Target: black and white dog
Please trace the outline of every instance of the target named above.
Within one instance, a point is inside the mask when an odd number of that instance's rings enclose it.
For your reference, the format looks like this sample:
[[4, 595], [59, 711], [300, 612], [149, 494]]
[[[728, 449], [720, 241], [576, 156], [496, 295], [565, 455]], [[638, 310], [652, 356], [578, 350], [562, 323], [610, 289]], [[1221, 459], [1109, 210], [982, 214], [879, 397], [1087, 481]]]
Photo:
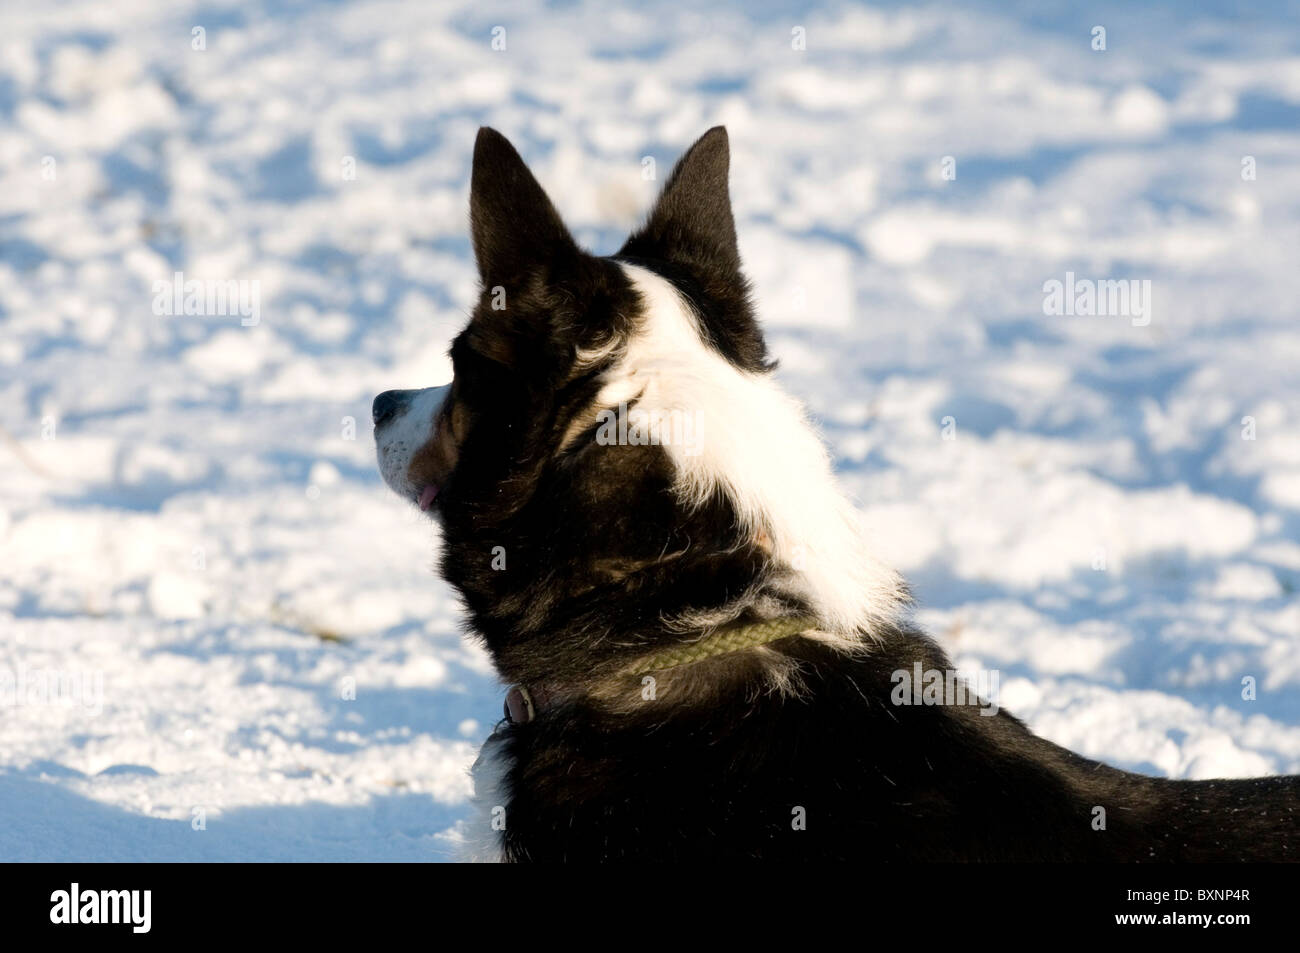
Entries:
[[703, 135], [677, 164], [647, 222], [610, 258], [581, 250], [512, 145], [490, 128], [478, 133], [472, 171], [470, 227], [483, 290], [471, 320], [450, 347], [455, 379], [447, 386], [380, 394], [373, 408], [379, 467], [389, 487], [441, 521], [443, 575], [462, 594], [473, 627], [508, 683], [507, 717], [485, 744], [474, 772], [479, 812], [466, 835], [476, 857], [514, 861], [721, 858], [920, 860], [1279, 860], [1300, 858], [1300, 777], [1190, 782], [1145, 778], [1088, 760], [1035, 736], [1017, 718], [943, 691], [928, 704], [898, 704], [899, 673], [952, 671], [943, 650], [909, 624], [907, 588], [865, 545], [854, 510], [837, 488], [827, 453], [797, 402], [777, 387], [741, 269], [728, 190], [729, 138], [720, 126]]

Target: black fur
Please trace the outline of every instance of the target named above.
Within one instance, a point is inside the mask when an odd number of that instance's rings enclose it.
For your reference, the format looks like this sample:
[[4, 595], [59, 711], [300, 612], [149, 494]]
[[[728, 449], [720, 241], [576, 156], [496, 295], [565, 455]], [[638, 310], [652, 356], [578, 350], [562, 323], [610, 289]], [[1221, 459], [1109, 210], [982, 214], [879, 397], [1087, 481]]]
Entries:
[[[1190, 782], [1145, 778], [1088, 760], [1035, 736], [1009, 713], [986, 717], [974, 706], [896, 706], [890, 703], [891, 673], [921, 661], [926, 668], [951, 668], [942, 651], [920, 633], [896, 630], [868, 655], [852, 660], [808, 640], [791, 639], [782, 650], [802, 662], [806, 690], [794, 698], [747, 693], [743, 679], [698, 705], [669, 700], [614, 719], [592, 704], [571, 704], [531, 723], [504, 728], [506, 748], [516, 764], [503, 834], [506, 856], [518, 860], [830, 859], [852, 861], [1109, 861], [1164, 862], [1295, 859], [1300, 848], [1300, 778]], [[1106, 830], [1092, 829], [1097, 807], [1105, 809]], [[807, 829], [794, 830], [793, 815], [802, 808]]]
[[[741, 369], [760, 371], [768, 362], [741, 268], [727, 188], [728, 140], [721, 127], [706, 134], [675, 168], [652, 215], [612, 260], [578, 250], [545, 194], [507, 141], [485, 128], [476, 146], [470, 217], [484, 291], [472, 320], [453, 345], [459, 450], [435, 507], [443, 526], [442, 574], [463, 594], [471, 630], [486, 643], [505, 681], [553, 687], [555, 699], [531, 723], [500, 725], [491, 746], [508, 757], [503, 852], [511, 860], [695, 859], [998, 860], [1021, 859], [1167, 861], [1295, 859], [1300, 849], [1300, 778], [1179, 782], [1142, 777], [1084, 759], [1035, 736], [1008, 713], [987, 717], [974, 706], [898, 706], [891, 703], [891, 674], [914, 666], [947, 671], [952, 665], [932, 640], [903, 626], [887, 627], [864, 653], [847, 654], [801, 636], [665, 673], [655, 698], [644, 698], [641, 680], [619, 672], [648, 652], [701, 635], [666, 624], [690, 612], [753, 617], [813, 611], [791, 594], [760, 540], [746, 537], [724, 497], [686, 508], [673, 493], [673, 466], [661, 447], [599, 446], [586, 431], [560, 449], [579, 414], [590, 411], [604, 373], [641, 320], [641, 302], [616, 260], [641, 262], [669, 279], [693, 302], [712, 346]], [[603, 360], [581, 366], [577, 354], [613, 344]], [[773, 666], [794, 678], [791, 692], [773, 689]], [[1095, 808], [1105, 809], [1106, 830], [1094, 830]], [[504, 289], [507, 307], [493, 310], [494, 289]], [[506, 568], [493, 568], [495, 547], [503, 547]], [[806, 830], [793, 823], [797, 811], [806, 813]]]

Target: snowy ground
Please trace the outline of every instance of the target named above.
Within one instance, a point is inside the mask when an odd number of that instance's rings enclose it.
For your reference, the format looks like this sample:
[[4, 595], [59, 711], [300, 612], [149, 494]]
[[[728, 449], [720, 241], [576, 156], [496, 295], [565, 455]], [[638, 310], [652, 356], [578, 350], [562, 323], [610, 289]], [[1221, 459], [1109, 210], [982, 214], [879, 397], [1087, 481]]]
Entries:
[[[0, 859], [412, 859], [445, 857], [466, 806], [468, 762], [500, 711], [500, 691], [482, 652], [460, 639], [454, 597], [430, 572], [436, 545], [425, 520], [382, 488], [373, 466], [367, 407], [375, 391], [436, 383], [474, 287], [464, 212], [475, 128], [490, 122], [516, 141], [583, 240], [608, 253], [651, 196], [643, 156], [663, 174], [680, 150], [712, 123], [730, 127], [739, 235], [785, 383], [812, 406], [887, 555], [914, 580], [924, 621], [967, 667], [1000, 671], [1003, 703], [1052, 740], [1128, 768], [1176, 778], [1300, 771], [1300, 268], [1300, 16], [1293, 4], [1253, 5], [1240, 16], [1101, 3], [1078, 15], [1065, 4], [839, 7], [790, 15], [767, 3], [698, 14], [699, 3], [615, 13], [593, 0], [538, 12], [532, 4], [62, 2], [0, 8]], [[260, 318], [155, 315], [153, 285], [179, 270], [188, 278], [257, 282]], [[1045, 315], [1043, 284], [1075, 277], [1151, 281], [1151, 317]], [[53, 671], [68, 691], [42, 699], [39, 680]], [[1091, 49], [1093, 25], [1106, 27], [1106, 51]]]

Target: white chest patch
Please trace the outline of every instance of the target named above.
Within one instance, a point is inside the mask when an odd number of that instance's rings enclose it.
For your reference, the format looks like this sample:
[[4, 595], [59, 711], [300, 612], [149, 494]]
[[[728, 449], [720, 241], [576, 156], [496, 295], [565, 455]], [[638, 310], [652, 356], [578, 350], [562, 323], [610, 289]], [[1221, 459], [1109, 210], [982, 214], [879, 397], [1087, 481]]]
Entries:
[[508, 776], [512, 763], [504, 748], [504, 739], [495, 732], [482, 745], [471, 772], [474, 788], [471, 817], [464, 824], [464, 838], [456, 860], [460, 862], [501, 862], [503, 858], [502, 836], [509, 821], [508, 814], [509, 791]]

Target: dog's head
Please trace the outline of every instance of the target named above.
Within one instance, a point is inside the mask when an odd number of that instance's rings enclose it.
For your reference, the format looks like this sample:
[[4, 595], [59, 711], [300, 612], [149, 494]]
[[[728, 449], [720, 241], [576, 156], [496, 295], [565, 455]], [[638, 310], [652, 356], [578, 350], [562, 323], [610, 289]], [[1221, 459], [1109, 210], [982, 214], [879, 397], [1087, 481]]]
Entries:
[[471, 229], [482, 289], [470, 323], [450, 347], [455, 375], [451, 384], [417, 390], [388, 391], [375, 398], [373, 412], [380, 469], [389, 487], [426, 510], [445, 513], [486, 488], [456, 473], [461, 447], [474, 431], [502, 459], [535, 459], [560, 433], [571, 433], [576, 413], [590, 409], [606, 372], [638, 326], [643, 310], [634, 262], [663, 276], [693, 304], [701, 340], [743, 369], [763, 371], [765, 346], [746, 297], [728, 194], [728, 140], [720, 126], [703, 136], [680, 162], [648, 222], [613, 259], [591, 256], [576, 245], [547, 196], [508, 141], [492, 129], [481, 129], [475, 147], [471, 191]]
[[463, 593], [477, 629], [497, 655], [559, 625], [591, 642], [669, 619], [718, 610], [773, 579], [782, 593], [842, 631], [865, 624], [873, 595], [853, 567], [833, 564], [862, 555], [849, 543], [851, 515], [831, 483], [827, 455], [795, 402], [776, 389], [741, 267], [728, 189], [729, 143], [721, 126], [702, 136], [675, 166], [650, 216], [613, 257], [597, 257], [578, 248], [547, 196], [512, 146], [492, 129], [481, 129], [475, 146], [471, 190], [471, 232], [482, 288], [470, 322], [450, 345], [454, 376], [449, 385], [379, 394], [373, 408], [379, 467], [389, 487], [443, 523], [443, 575]]

